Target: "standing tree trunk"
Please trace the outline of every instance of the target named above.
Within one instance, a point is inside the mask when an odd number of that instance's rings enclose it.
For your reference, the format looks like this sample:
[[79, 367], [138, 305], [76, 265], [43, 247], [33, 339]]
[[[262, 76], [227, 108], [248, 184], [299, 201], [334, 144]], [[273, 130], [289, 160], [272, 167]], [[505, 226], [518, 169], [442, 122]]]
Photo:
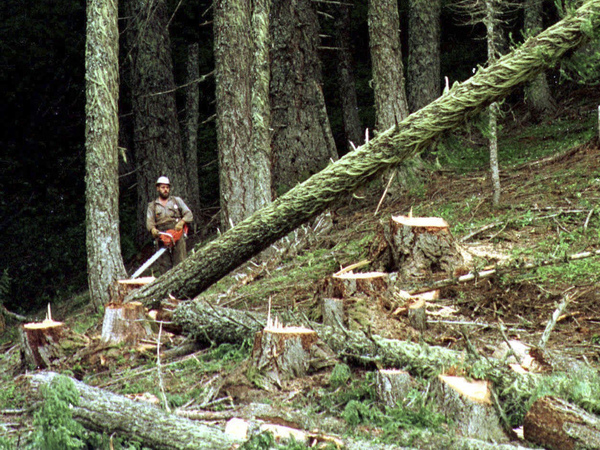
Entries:
[[440, 22], [441, 0], [410, 0], [409, 5], [408, 48], [407, 89], [409, 109], [412, 113], [435, 100], [440, 94], [441, 85], [440, 68]]
[[[534, 119], [539, 120], [554, 112], [556, 107], [550, 91], [545, 73], [541, 73], [531, 82], [525, 87], [525, 100]], [[542, 18], [543, 7], [542, 0], [525, 0], [524, 10], [525, 14], [524, 21], [524, 28], [527, 36], [531, 36], [535, 35], [541, 31], [543, 27], [543, 16]]]
[[362, 128], [358, 112], [357, 98], [351, 51], [350, 45], [351, 45], [350, 35], [352, 26], [348, 4], [340, 4], [337, 9], [338, 15], [335, 21], [335, 30], [338, 50], [337, 55], [337, 68], [340, 98], [342, 105], [342, 116], [347, 150], [352, 150], [351, 142], [357, 146], [361, 145], [363, 141], [363, 137]]
[[251, 22], [253, 49], [251, 108], [252, 116], [252, 138], [251, 145], [253, 174], [255, 183], [252, 210], [248, 213], [253, 213], [272, 202], [271, 175], [271, 109], [269, 92], [270, 80], [270, 68], [269, 49], [271, 45], [269, 31], [271, 8], [271, 0], [254, 0]]
[[118, 95], [119, 89], [117, 4], [116, 0], [111, 1], [87, 0], [86, 65], [86, 131], [85, 135], [86, 155], [86, 240], [89, 290], [92, 303], [98, 308], [109, 301], [109, 288], [114, 281], [126, 275], [121, 254], [118, 201], [119, 197], [118, 172]]
[[333, 139], [321, 87], [321, 65], [317, 52], [319, 41], [317, 15], [311, 0], [274, 0], [272, 7], [271, 37], [273, 43], [271, 55], [271, 82], [270, 91], [272, 102], [272, 110], [273, 187], [279, 193], [287, 191], [297, 183], [303, 181], [326, 166], [331, 159], [337, 159], [337, 152]]
[[269, 81], [268, 70], [268, 2], [263, 0], [255, 2], [254, 11], [250, 0], [235, 2], [220, 0], [215, 3], [215, 18], [214, 22], [215, 38], [214, 48], [216, 73], [217, 130], [220, 170], [220, 188], [222, 219], [222, 227], [226, 229], [237, 224], [271, 200], [270, 183], [269, 105], [268, 90]]
[[397, 166], [423, 149], [442, 133], [456, 127], [491, 103], [508, 95], [515, 86], [530, 80], [562, 58], [564, 54], [588, 41], [589, 32], [600, 28], [600, 1], [588, 0], [575, 12], [488, 67], [479, 70], [474, 76], [462, 83], [457, 83], [443, 96], [405, 119], [400, 126], [381, 133], [367, 144], [346, 155], [238, 225], [201, 248], [179, 265], [156, 280], [133, 293], [128, 300], [141, 300], [147, 303], [167, 297], [169, 293], [181, 297], [194, 297], [244, 262], [362, 185], [388, 168]]
[[175, 99], [175, 88], [170, 39], [167, 27], [167, 10], [164, 0], [125, 0], [126, 15], [128, 19], [126, 25], [126, 34], [131, 73], [132, 104], [134, 119], [134, 151], [138, 169], [137, 174], [138, 206], [138, 226], [137, 243], [144, 243], [149, 237], [145, 224], [148, 203], [156, 197], [155, 183], [158, 177], [164, 175], [170, 178], [172, 186], [172, 195], [180, 196], [186, 200], [191, 197], [188, 191], [187, 174], [183, 152]]
[[[200, 197], [198, 167], [198, 134], [199, 112], [199, 87], [198, 85], [200, 77], [199, 68], [199, 47], [198, 43], [193, 43], [188, 46], [187, 77], [185, 120], [185, 155], [189, 192], [189, 198], [186, 199], [186, 203], [192, 211], [200, 212]], [[196, 227], [195, 223], [191, 226]]]
[[[499, 173], [498, 152], [497, 121], [500, 111], [499, 105], [495, 102], [488, 107], [489, 122], [488, 120], [489, 132], [488, 138], [490, 155], [490, 165], [493, 195], [493, 205], [498, 206], [500, 202], [501, 189]], [[498, 0], [485, 0], [485, 16], [484, 23], [486, 27], [487, 33], [488, 65], [496, 61], [499, 55], [499, 44], [502, 40], [500, 22], [498, 18], [500, 5], [497, 4]]]
[[405, 90], [400, 35], [400, 24], [397, 0], [369, 0], [368, 20], [369, 28], [369, 39], [372, 64], [373, 84], [375, 99], [376, 121], [375, 127], [378, 132], [382, 132], [399, 123], [408, 115], [408, 108]]

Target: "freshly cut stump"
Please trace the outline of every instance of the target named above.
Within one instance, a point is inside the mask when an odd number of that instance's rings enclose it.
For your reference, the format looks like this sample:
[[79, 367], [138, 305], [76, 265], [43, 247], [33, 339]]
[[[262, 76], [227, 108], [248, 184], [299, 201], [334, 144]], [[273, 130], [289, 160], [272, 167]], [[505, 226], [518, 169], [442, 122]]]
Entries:
[[349, 298], [357, 295], [361, 295], [369, 297], [375, 297], [383, 295], [386, 293], [388, 286], [387, 278], [388, 274], [381, 272], [371, 272], [361, 273], [345, 272], [333, 275], [328, 281], [329, 285], [327, 289], [327, 296], [331, 298]]
[[408, 372], [396, 369], [381, 369], [376, 374], [375, 386], [378, 399], [384, 403], [388, 407], [393, 408], [404, 403], [414, 383], [412, 378]]
[[504, 432], [499, 418], [492, 405], [489, 381], [469, 381], [463, 377], [439, 375], [433, 386], [437, 396], [437, 404], [447, 417], [455, 422], [457, 432], [464, 437], [475, 438], [487, 441], [493, 441], [498, 443], [510, 441]]
[[110, 303], [123, 303], [124, 299], [129, 293], [154, 281], [156, 277], [142, 277], [134, 279], [128, 279], [118, 280], [114, 282], [110, 289], [109, 295]]
[[25, 324], [20, 327], [20, 343], [23, 360], [28, 364], [40, 368], [48, 368], [53, 366], [65, 356], [64, 351], [60, 345], [64, 332], [63, 323], [49, 319], [36, 323], [29, 323]]
[[536, 400], [527, 413], [524, 420], [524, 439], [547, 448], [564, 450], [581, 449], [600, 449], [600, 417], [591, 414], [579, 407], [571, 404], [559, 398], [547, 396]]
[[448, 223], [443, 218], [429, 217], [392, 216], [389, 222], [383, 224], [383, 229], [379, 244], [375, 250], [374, 258], [376, 267], [381, 266], [385, 271], [392, 272], [397, 271], [404, 277], [428, 277], [440, 273], [447, 275], [453, 274], [456, 269], [462, 266], [464, 261], [459, 248], [450, 231]]
[[252, 354], [252, 364], [264, 378], [263, 388], [283, 387], [285, 381], [306, 375], [311, 363], [311, 349], [318, 339], [317, 332], [303, 327], [285, 327], [269, 326], [256, 333]]
[[108, 343], [117, 344], [123, 342], [131, 345], [135, 345], [142, 339], [152, 335], [152, 330], [145, 315], [142, 303], [138, 302], [132, 302], [128, 303], [110, 303], [106, 305], [101, 337], [102, 341]]

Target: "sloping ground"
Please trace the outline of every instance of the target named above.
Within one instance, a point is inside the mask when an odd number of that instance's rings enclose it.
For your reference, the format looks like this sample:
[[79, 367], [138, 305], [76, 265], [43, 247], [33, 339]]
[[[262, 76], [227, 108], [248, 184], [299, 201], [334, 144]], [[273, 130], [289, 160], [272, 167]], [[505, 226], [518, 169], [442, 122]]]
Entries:
[[[441, 170], [427, 174], [427, 179], [412, 180], [406, 189], [393, 184], [375, 215], [384, 188], [377, 182], [347, 199], [345, 203], [277, 244], [269, 253], [237, 270], [201, 296], [216, 305], [266, 312], [270, 303], [273, 316], [291, 309], [319, 320], [318, 301], [323, 280], [339, 269], [367, 258], [381, 220], [411, 211], [416, 216], [436, 216], [446, 219], [468, 258], [467, 271], [516, 260], [532, 262], [600, 248], [600, 168], [597, 163], [600, 153], [596, 140], [547, 157], [502, 170], [502, 203], [497, 209], [491, 206], [490, 182], [486, 171]], [[442, 288], [440, 298], [427, 304], [429, 327], [421, 334], [409, 325], [406, 311], [378, 302], [356, 302], [350, 309], [350, 327], [374, 334], [460, 350], [471, 346], [488, 357], [508, 338], [536, 346], [559, 302], [568, 296], [570, 302], [551, 333], [547, 345], [555, 366], [568, 371], [584, 363], [599, 368], [600, 316], [598, 309], [600, 258], [588, 258], [576, 262], [555, 264], [533, 269], [507, 270], [501, 275]], [[244, 362], [250, 352], [247, 345], [225, 345], [211, 349], [196, 349], [186, 356], [164, 356], [162, 368], [167, 398], [171, 406], [219, 412], [212, 419], [218, 423], [256, 406], [256, 402], [276, 406], [280, 423], [319, 427], [340, 434], [351, 432], [356, 439], [377, 438], [408, 445], [415, 429], [447, 432], [449, 428], [421, 394], [413, 402], [421, 406], [417, 417], [398, 416], [398, 411], [388, 412], [384, 419], [372, 410], [373, 384], [368, 368], [354, 368], [348, 373], [343, 365], [323, 370], [294, 382], [283, 391], [269, 392], [256, 388]], [[96, 359], [63, 368], [87, 383], [123, 394], [149, 393], [162, 399], [157, 379], [156, 349], [137, 349], [111, 348]], [[29, 403], [21, 386], [11, 380], [20, 371], [17, 341], [7, 341], [2, 348], [6, 355], [0, 361], [0, 377], [7, 388], [0, 394], [1, 436], [27, 438], [32, 429], [32, 416], [20, 407]], [[84, 307], [71, 315], [67, 304], [53, 315], [94, 339], [98, 335], [101, 318]], [[183, 338], [163, 332], [162, 350], [171, 350], [181, 344]], [[414, 430], [395, 437], [399, 428]]]

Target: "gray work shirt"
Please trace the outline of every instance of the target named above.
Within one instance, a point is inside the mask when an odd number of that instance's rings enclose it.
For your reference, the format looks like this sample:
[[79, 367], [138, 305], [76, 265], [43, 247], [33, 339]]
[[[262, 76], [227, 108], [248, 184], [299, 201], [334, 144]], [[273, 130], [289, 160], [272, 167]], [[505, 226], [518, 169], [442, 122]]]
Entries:
[[160, 231], [165, 231], [169, 229], [173, 229], [178, 221], [182, 219], [188, 224], [193, 221], [193, 216], [191, 211], [180, 197], [170, 196], [167, 201], [166, 205], [163, 205], [158, 198], [148, 204], [146, 223], [147, 230], [150, 231], [155, 227]]

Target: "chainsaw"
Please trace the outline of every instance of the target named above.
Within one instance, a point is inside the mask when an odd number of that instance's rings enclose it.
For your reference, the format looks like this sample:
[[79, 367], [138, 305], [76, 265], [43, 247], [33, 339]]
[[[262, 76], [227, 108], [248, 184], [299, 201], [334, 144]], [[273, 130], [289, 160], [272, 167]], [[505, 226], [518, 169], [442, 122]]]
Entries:
[[187, 236], [188, 227], [186, 223], [180, 232], [174, 229], [170, 229], [165, 232], [159, 232], [159, 238], [162, 242], [163, 246], [157, 251], [138, 269], [135, 272], [131, 277], [131, 279], [135, 279], [140, 275], [148, 268], [166, 251], [172, 249], [175, 245], [183, 236]]

